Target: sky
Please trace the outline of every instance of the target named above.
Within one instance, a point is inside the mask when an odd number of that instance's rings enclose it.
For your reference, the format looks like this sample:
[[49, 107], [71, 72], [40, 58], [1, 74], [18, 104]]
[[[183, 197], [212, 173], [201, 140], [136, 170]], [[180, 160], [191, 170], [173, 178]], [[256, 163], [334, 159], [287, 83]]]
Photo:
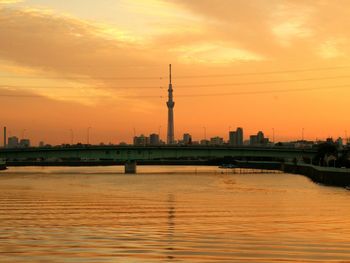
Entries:
[[173, 71], [175, 138], [181, 138], [183, 133], [190, 133], [195, 141], [205, 137], [220, 136], [227, 139], [229, 130], [238, 127], [244, 127], [245, 139], [262, 129], [268, 137], [275, 131], [275, 141], [294, 140], [301, 139], [303, 129], [304, 137], [311, 140], [350, 135], [349, 99], [350, 95], [350, 0], [227, 0], [216, 1], [208, 0], [98, 0], [0, 0], [0, 126], [6, 126], [10, 136], [28, 137], [36, 144], [40, 141], [52, 144], [70, 143], [73, 135], [73, 141], [86, 143], [89, 129], [91, 143], [106, 143], [131, 142], [133, 135], [157, 133], [165, 140], [167, 121], [167, 107], [168, 64], [172, 63]]

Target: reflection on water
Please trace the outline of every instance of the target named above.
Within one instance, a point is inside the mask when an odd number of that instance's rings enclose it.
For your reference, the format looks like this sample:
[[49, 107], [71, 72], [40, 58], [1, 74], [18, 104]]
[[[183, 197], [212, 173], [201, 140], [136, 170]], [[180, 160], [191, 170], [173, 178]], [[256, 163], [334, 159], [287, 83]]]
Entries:
[[340, 188], [326, 187], [315, 184], [302, 176], [283, 174], [234, 174], [211, 167], [170, 167], [138, 167], [138, 175], [123, 175], [122, 167], [50, 168], [13, 168], [0, 173], [0, 262], [222, 262], [279, 262], [283, 261], [308, 262], [350, 261], [350, 192]]

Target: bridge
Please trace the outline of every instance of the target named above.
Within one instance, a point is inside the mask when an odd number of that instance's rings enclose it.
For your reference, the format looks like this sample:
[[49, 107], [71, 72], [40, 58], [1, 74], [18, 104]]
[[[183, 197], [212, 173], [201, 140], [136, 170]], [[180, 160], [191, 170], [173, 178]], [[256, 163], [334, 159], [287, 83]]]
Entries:
[[5, 159], [8, 163], [25, 162], [35, 165], [39, 165], [44, 162], [59, 163], [69, 166], [70, 163], [77, 162], [92, 162], [97, 165], [100, 163], [107, 163], [124, 164], [126, 173], [136, 173], [136, 164], [139, 162], [144, 163], [158, 161], [167, 161], [186, 160], [190, 163], [195, 160], [203, 160], [207, 161], [227, 158], [232, 159], [237, 159], [270, 160], [289, 161], [295, 159], [300, 159], [304, 157], [311, 158], [316, 154], [316, 150], [312, 149], [304, 149], [277, 147], [251, 147], [245, 146], [241, 147], [225, 146], [208, 146], [196, 145], [180, 146], [176, 145], [172, 146], [167, 145], [161, 146], [133, 146], [129, 145], [117, 146], [111, 146], [76, 145], [72, 146], [46, 147], [19, 148], [13, 149], [4, 148], [0, 149], [0, 159]]

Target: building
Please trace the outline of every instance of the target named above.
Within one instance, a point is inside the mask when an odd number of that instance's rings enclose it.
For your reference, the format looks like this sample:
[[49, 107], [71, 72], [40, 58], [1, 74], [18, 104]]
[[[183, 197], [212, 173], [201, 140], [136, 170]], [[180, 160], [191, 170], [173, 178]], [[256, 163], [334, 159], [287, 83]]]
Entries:
[[237, 136], [236, 131], [230, 131], [229, 134], [229, 144], [233, 146], [235, 146], [237, 143]]
[[238, 127], [236, 131], [236, 143], [238, 146], [242, 146], [244, 141], [244, 139], [243, 128], [239, 127]]
[[171, 63], [169, 66], [169, 79], [168, 98], [167, 104], [168, 110], [168, 117], [167, 136], [167, 144], [173, 144], [175, 143], [174, 134], [174, 113], [173, 111], [175, 103], [173, 100], [173, 94], [172, 81], [171, 76], [172, 78]]
[[257, 135], [250, 135], [250, 143], [248, 144], [253, 145], [257, 145], [258, 144], [258, 140]]
[[136, 146], [145, 146], [149, 144], [149, 138], [145, 136], [142, 134], [139, 136], [135, 136], [133, 140], [133, 144]]
[[39, 142], [39, 147], [45, 147], [45, 143], [42, 141]]
[[250, 145], [267, 145], [269, 143], [269, 139], [267, 138], [265, 138], [264, 133], [261, 131], [260, 131], [255, 135], [251, 135], [250, 138]]
[[154, 133], [150, 135], [149, 140], [149, 144], [152, 145], [159, 145], [160, 143], [160, 139], [158, 134], [154, 134]]
[[210, 140], [209, 144], [212, 145], [223, 145], [224, 143], [224, 141], [222, 137], [221, 137], [215, 136], [217, 137], [212, 137]]
[[19, 147], [19, 141], [18, 137], [14, 136], [10, 137], [8, 139], [7, 147], [10, 148], [15, 148]]
[[190, 134], [186, 133], [184, 134], [183, 135], [183, 144], [188, 145], [188, 144], [192, 144], [192, 136]]
[[209, 141], [205, 139], [203, 139], [200, 141], [200, 145], [209, 145]]
[[237, 131], [230, 131], [229, 134], [229, 144], [235, 146], [242, 146], [244, 141], [243, 132], [243, 128], [239, 127], [235, 130]]
[[30, 140], [28, 139], [21, 139], [19, 143], [19, 146], [22, 148], [26, 148], [30, 147], [31, 143], [30, 145]]
[[261, 131], [260, 130], [257, 134], [257, 143], [259, 144], [263, 144], [265, 137], [264, 138], [264, 133]]

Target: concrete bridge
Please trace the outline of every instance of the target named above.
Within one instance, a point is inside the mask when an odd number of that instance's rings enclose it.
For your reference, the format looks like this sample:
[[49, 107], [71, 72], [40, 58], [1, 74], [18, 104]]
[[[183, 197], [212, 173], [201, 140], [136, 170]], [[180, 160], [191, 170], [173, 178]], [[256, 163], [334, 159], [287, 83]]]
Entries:
[[114, 146], [98, 146], [86, 145], [76, 146], [59, 147], [39, 147], [15, 149], [0, 149], [0, 159], [5, 159], [8, 163], [23, 162], [31, 162], [40, 166], [40, 162], [63, 162], [69, 165], [69, 162], [108, 162], [124, 164], [126, 173], [135, 173], [137, 162], [153, 161], [158, 160], [204, 160], [208, 161], [218, 159], [230, 158], [234, 159], [277, 160], [291, 161], [295, 158], [300, 159], [304, 157], [312, 158], [316, 154], [316, 150], [312, 149], [301, 149], [278, 147], [250, 147], [246, 146], [242, 147], [222, 146], [203, 146], [199, 145], [193, 146]]

